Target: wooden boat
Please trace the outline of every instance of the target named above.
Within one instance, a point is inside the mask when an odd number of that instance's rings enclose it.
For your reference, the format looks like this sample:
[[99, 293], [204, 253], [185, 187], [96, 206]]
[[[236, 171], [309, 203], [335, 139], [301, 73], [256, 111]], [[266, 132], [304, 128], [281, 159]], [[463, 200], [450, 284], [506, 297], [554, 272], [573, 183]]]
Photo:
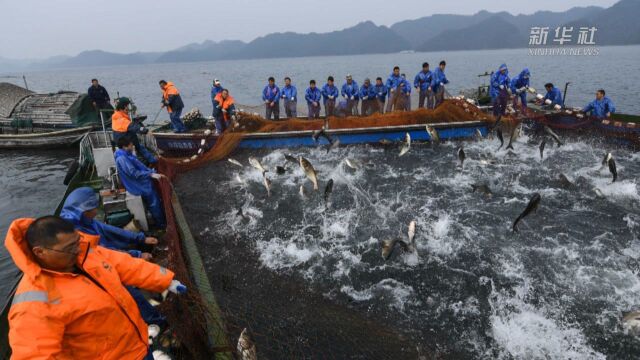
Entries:
[[[326, 130], [330, 137], [340, 140], [340, 144], [346, 145], [353, 144], [378, 144], [385, 141], [395, 142], [404, 140], [405, 134], [409, 133], [413, 141], [431, 141], [423, 123], [419, 125], [409, 125], [342, 129]], [[205, 136], [202, 130], [178, 134], [170, 132], [167, 125], [159, 128], [151, 130], [146, 139], [147, 144], [151, 143], [150, 147], [155, 148], [165, 156], [192, 156], [198, 152], [202, 139], [206, 139], [205, 149], [212, 148], [219, 137], [215, 135]], [[323, 145], [328, 143], [326, 139], [320, 139], [317, 144], [311, 137], [313, 130], [305, 131], [273, 132], [263, 132], [249, 133], [245, 135], [239, 145], [240, 148], [282, 148]], [[447, 140], [473, 137], [477, 128], [486, 137], [488, 130], [487, 123], [480, 121], [456, 122], [430, 124], [430, 126], [437, 130], [441, 140]]]
[[[87, 95], [74, 92], [64, 91], [48, 94], [37, 94], [13, 84], [5, 83], [0, 83], [0, 148], [51, 148], [71, 145], [77, 143], [84, 134], [101, 125], [102, 121]], [[109, 122], [109, 114], [105, 114], [106, 126]]]

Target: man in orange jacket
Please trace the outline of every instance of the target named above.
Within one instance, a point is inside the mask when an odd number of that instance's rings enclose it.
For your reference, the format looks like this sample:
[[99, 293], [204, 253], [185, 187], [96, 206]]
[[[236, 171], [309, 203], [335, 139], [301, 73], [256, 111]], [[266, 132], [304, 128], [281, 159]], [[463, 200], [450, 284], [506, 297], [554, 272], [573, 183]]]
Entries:
[[168, 82], [164, 80], [160, 80], [159, 83], [161, 89], [163, 93], [162, 107], [166, 107], [170, 117], [172, 127], [175, 133], [181, 133], [187, 131], [181, 119], [181, 113], [184, 107], [184, 104], [180, 94], [173, 82]]
[[236, 112], [235, 105], [233, 97], [229, 95], [228, 89], [224, 89], [219, 93], [217, 94], [213, 102], [214, 106], [213, 114], [215, 119], [216, 133], [218, 135], [222, 133], [227, 127], [229, 122], [233, 120], [234, 122], [236, 119]]
[[16, 290], [9, 314], [9, 338], [13, 360], [30, 359], [129, 359], [133, 360], [152, 359], [148, 349], [148, 330], [134, 301], [123, 285], [130, 285], [156, 292], [168, 290], [177, 294], [186, 292], [186, 287], [173, 278], [174, 274], [170, 271], [141, 259], [132, 258], [126, 253], [111, 250], [98, 246], [90, 246], [98, 242], [89, 235], [76, 232], [72, 224], [56, 216], [47, 216], [37, 219], [17, 219], [11, 224], [5, 241], [5, 245], [16, 265], [24, 274]]
[[138, 138], [138, 133], [145, 134], [149, 131], [140, 123], [132, 122], [128, 112], [128, 107], [131, 102], [129, 98], [123, 97], [118, 99], [115, 111], [112, 116], [113, 141], [117, 144], [119, 138], [126, 136], [130, 138], [134, 145], [138, 155], [142, 155], [149, 164], [157, 163], [157, 158], [145, 147], [141, 144]]

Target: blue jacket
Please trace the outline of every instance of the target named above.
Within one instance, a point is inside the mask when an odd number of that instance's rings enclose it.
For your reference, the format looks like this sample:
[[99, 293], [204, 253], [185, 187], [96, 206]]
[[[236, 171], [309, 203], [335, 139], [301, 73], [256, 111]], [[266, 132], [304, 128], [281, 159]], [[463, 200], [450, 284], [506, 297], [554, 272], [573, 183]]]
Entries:
[[422, 91], [426, 91], [431, 85], [433, 74], [430, 70], [425, 73], [424, 71], [421, 71], [415, 76], [414, 81], [414, 87], [418, 88]]
[[440, 83], [446, 84], [450, 83], [446, 77], [445, 73], [439, 67], [433, 72], [432, 77], [431, 86], [434, 93], [438, 91], [440, 87]]
[[313, 89], [310, 87], [306, 89], [305, 94], [305, 99], [309, 105], [313, 102], [320, 102], [322, 97], [322, 93], [320, 89], [317, 87], [313, 88]]
[[[503, 86], [504, 90], [508, 89], [510, 86], [510, 80], [509, 75], [506, 64], [502, 64], [496, 72], [495, 71], [491, 78], [490, 95], [492, 99], [498, 97], [501, 91], [500, 86]], [[505, 70], [504, 74], [500, 71]]]
[[515, 94], [517, 90], [523, 87], [528, 87], [530, 84], [530, 72], [528, 68], [526, 68], [522, 70], [520, 74], [513, 78], [512, 79], [510, 85], [511, 90], [513, 94]]
[[390, 97], [391, 95], [391, 89], [395, 89], [401, 84], [402, 78], [400, 75], [396, 76], [392, 73], [393, 74], [390, 74], [386, 82], [386, 86], [389, 94]]
[[329, 101], [329, 96], [333, 96], [333, 100], [337, 100], [336, 99], [339, 95], [339, 93], [338, 88], [334, 85], [330, 86], [327, 84], [325, 84], [322, 89], [321, 92], [323, 96], [323, 97], [325, 104], [328, 99]]
[[[74, 224], [75, 228], [82, 232], [93, 235], [99, 235], [99, 245], [110, 249], [119, 250], [126, 250], [132, 245], [140, 245], [144, 244], [145, 236], [143, 232], [131, 232], [84, 216], [84, 212], [93, 209], [98, 208], [99, 202], [96, 193], [90, 187], [82, 187], [71, 192], [65, 201], [60, 217]], [[142, 251], [136, 250], [128, 250], [129, 254], [135, 257], [140, 257]]]
[[262, 95], [262, 100], [265, 101], [273, 102], [278, 103], [280, 98], [280, 90], [277, 85], [272, 86], [271, 88], [268, 84], [263, 90]]
[[609, 98], [605, 96], [602, 100], [595, 99], [582, 109], [584, 113], [591, 111], [591, 115], [597, 117], [601, 118], [605, 118], [607, 113], [615, 113], [616, 109], [614, 104]]
[[548, 91], [543, 100], [543, 101], [547, 100], [547, 99], [552, 101], [552, 105], [562, 105], [563, 103], [561, 90], [556, 87], [554, 87], [549, 91]]
[[146, 166], [139, 161], [135, 155], [122, 149], [117, 149], [114, 155], [119, 177], [125, 188], [129, 192], [134, 195], [139, 196], [141, 195], [150, 196], [154, 194], [154, 190], [151, 176], [155, 171], [146, 167]]
[[364, 84], [361, 88], [360, 86], [359, 95], [360, 99], [366, 100], [365, 99], [366, 96], [367, 100], [373, 100], [375, 97], [375, 91], [373, 85], [366, 86], [365, 88]]
[[295, 86], [291, 85], [289, 87], [285, 86], [281, 89], [280, 93], [282, 98], [286, 100], [291, 101], [291, 97], [295, 99], [292, 101], [297, 101], [297, 90]]
[[373, 88], [373, 92], [377, 99], [383, 102], [384, 102], [388, 91], [387, 86], [383, 84], [381, 85], [374, 85]]
[[402, 79], [401, 82], [401, 88], [403, 93], [406, 94], [410, 94], [412, 90], [412, 87], [409, 81], [405, 79]]
[[212, 86], [211, 91], [211, 99], [212, 103], [213, 103], [217, 94], [221, 92], [224, 88], [220, 85], [221, 86]]
[[349, 85], [348, 83], [343, 84], [341, 91], [341, 95], [345, 97], [349, 98], [354, 95], [355, 99], [359, 99], [359, 88], [357, 82], [354, 80], [351, 81], [353, 82]]

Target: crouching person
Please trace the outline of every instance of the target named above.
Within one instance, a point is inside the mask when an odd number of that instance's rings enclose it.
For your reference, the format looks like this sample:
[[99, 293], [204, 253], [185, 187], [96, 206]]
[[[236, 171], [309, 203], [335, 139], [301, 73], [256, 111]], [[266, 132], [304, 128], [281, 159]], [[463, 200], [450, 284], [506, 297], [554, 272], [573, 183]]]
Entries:
[[133, 299], [124, 286], [134, 286], [155, 292], [171, 291], [177, 294], [186, 292], [187, 288], [174, 278], [173, 272], [141, 259], [131, 258], [128, 254], [99, 247], [90, 247], [90, 236], [76, 232], [72, 223], [57, 217], [47, 216], [37, 219], [17, 219], [11, 224], [5, 240], [5, 245], [15, 264], [24, 274], [17, 288], [9, 313], [9, 341], [13, 352], [12, 359], [152, 359], [148, 346], [148, 330]]
[[235, 121], [236, 117], [236, 110], [234, 98], [230, 95], [228, 89], [224, 89], [219, 93], [217, 94], [214, 100], [214, 116], [215, 120], [216, 134], [219, 135], [223, 133], [227, 128], [231, 120]]

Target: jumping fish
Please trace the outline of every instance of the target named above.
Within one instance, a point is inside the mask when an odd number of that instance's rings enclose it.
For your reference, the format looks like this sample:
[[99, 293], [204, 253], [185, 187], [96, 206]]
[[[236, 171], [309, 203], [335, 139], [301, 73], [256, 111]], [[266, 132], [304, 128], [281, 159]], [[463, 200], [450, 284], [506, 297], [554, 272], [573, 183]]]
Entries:
[[458, 158], [460, 162], [462, 168], [464, 166], [464, 162], [466, 158], [466, 155], [462, 146], [460, 147], [459, 147], [457, 152]]
[[486, 184], [472, 184], [471, 187], [472, 187], [472, 191], [475, 193], [476, 191], [485, 195], [489, 197], [492, 196], [492, 192], [488, 185]]
[[306, 159], [302, 157], [299, 158], [299, 163], [306, 175], [313, 184], [313, 188], [316, 192], [318, 189], [318, 184], [316, 172], [314, 168], [310, 162]]
[[606, 153], [602, 161], [602, 167], [606, 166], [608, 163], [611, 158], [612, 160], [612, 154], [610, 153]]
[[439, 135], [437, 131], [432, 127], [428, 125], [426, 126], [426, 130], [430, 137], [432, 142], [436, 142], [436, 143], [440, 141]]
[[298, 160], [294, 157], [293, 156], [288, 154], [284, 154], [285, 160], [294, 164], [298, 164]]
[[270, 189], [271, 183], [271, 182], [267, 177], [265, 173], [263, 173], [263, 183], [267, 191], [267, 196], [270, 197], [271, 195]]
[[330, 198], [332, 191], [334, 182], [333, 179], [329, 179], [325, 188], [324, 195], [325, 207], [328, 207]]
[[546, 139], [543, 139], [543, 140], [540, 145], [539, 148], [540, 155], [541, 159], [543, 159], [543, 155], [546, 144]]
[[523, 212], [518, 216], [513, 225], [513, 232], [518, 232], [518, 226], [517, 228], [518, 223], [532, 212], [537, 212], [537, 209], [539, 205], [541, 198], [540, 194], [539, 193], [535, 193], [530, 200], [527, 206]]
[[503, 147], [504, 143], [503, 133], [502, 132], [501, 128], [498, 127], [496, 131], [497, 133], [498, 138], [500, 141], [500, 145], [498, 149], [496, 150], [500, 150]]
[[480, 140], [483, 137], [481, 132], [480, 130], [476, 128], [474, 135], [476, 141]]
[[545, 125], [544, 127], [544, 131], [549, 135], [556, 141], [558, 147], [559, 146], [563, 145], [563, 144], [559, 137], [552, 129]]
[[267, 171], [262, 165], [258, 159], [254, 157], [249, 157], [249, 163], [255, 168], [261, 171], [263, 174], [264, 175]]
[[358, 165], [356, 161], [348, 158], [344, 160], [344, 163], [349, 167], [355, 170], [359, 169], [358, 168]]
[[238, 161], [232, 158], [229, 158], [228, 161], [229, 162], [232, 164], [237, 165], [235, 166], [243, 167], [243, 165]]
[[558, 177], [558, 181], [559, 180], [562, 187], [565, 188], [572, 188], [574, 185], [567, 177], [565, 174], [561, 173]]
[[513, 150], [513, 144], [520, 135], [521, 128], [520, 126], [516, 126], [513, 130], [511, 135], [509, 143], [506, 149], [510, 149]]
[[257, 353], [255, 344], [252, 339], [246, 327], [241, 333], [238, 341], [237, 348], [237, 352], [241, 360], [257, 360]]
[[336, 149], [340, 144], [340, 141], [337, 137], [336, 139], [332, 141], [330, 145], [327, 149], [327, 153], [328, 153], [332, 150]]
[[299, 192], [300, 196], [304, 198], [305, 197], [306, 197], [304, 185], [300, 185]]
[[613, 179], [612, 183], [616, 182], [618, 174], [617, 175], [617, 170], [615, 161], [613, 157], [611, 157], [610, 159], [609, 157], [608, 164], [609, 170], [613, 177]]
[[408, 252], [415, 252], [416, 250], [415, 234], [416, 232], [416, 221], [412, 220], [409, 224], [408, 231], [408, 243], [407, 241], [405, 250]]
[[402, 240], [396, 239], [386, 239], [381, 242], [381, 253], [382, 257], [385, 261], [390, 257], [394, 250], [396, 246]]
[[315, 142], [318, 142], [319, 137], [323, 137], [330, 143], [334, 142], [333, 141], [325, 131], [324, 129], [320, 129], [313, 132], [312, 137]]
[[640, 311], [634, 311], [625, 315], [622, 320], [623, 327], [627, 330], [633, 334], [637, 336], [640, 335]]
[[401, 149], [399, 156], [402, 156], [407, 153], [410, 149], [411, 145], [411, 138], [409, 133], [407, 132], [405, 136], [405, 141]]

